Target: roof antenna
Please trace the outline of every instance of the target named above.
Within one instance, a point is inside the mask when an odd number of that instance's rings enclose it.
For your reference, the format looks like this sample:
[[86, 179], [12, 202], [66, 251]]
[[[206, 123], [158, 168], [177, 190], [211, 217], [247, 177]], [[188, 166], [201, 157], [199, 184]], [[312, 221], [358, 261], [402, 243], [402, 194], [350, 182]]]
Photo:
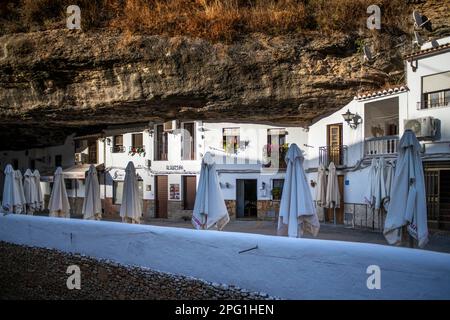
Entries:
[[373, 55], [371, 51], [369, 46], [365, 45], [363, 47], [363, 58], [365, 63], [366, 61], [370, 63], [374, 61], [376, 57], [380, 56], [378, 55], [380, 54]]

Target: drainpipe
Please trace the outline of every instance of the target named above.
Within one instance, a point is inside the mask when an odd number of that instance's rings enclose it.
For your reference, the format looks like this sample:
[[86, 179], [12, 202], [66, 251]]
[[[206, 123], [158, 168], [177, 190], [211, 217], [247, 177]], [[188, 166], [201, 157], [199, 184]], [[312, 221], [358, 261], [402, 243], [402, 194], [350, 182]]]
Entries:
[[104, 188], [104, 206], [103, 211], [105, 211], [106, 203], [106, 150], [107, 138], [105, 137], [103, 144], [104, 145], [103, 148], [104, 166], [104, 184], [103, 182]]

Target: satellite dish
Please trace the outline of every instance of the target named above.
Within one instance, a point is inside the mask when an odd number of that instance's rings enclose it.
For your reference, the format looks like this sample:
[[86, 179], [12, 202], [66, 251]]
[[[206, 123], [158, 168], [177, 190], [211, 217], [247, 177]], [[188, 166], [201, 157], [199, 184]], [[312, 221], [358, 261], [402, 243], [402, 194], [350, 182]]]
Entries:
[[370, 61], [368, 62], [372, 61], [373, 57], [369, 47], [366, 45], [363, 46], [364, 61]]
[[416, 10], [414, 10], [413, 13], [414, 27], [416, 28], [420, 28], [420, 29], [424, 28], [429, 31], [431, 32], [432, 31], [431, 22], [427, 17], [422, 15]]
[[422, 46], [424, 42], [422, 38], [419, 33], [420, 32], [414, 31], [414, 37], [413, 44], [414, 44], [420, 47]]

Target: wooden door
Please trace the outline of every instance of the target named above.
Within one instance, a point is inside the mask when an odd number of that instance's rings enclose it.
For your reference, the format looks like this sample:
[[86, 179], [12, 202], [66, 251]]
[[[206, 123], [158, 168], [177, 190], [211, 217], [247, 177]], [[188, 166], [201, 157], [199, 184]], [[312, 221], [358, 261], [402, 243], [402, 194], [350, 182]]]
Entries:
[[196, 176], [183, 176], [183, 196], [184, 210], [193, 210], [194, 208], [196, 193]]
[[343, 164], [343, 157], [342, 146], [343, 142], [342, 131], [342, 124], [337, 124], [327, 125], [327, 142], [328, 160], [327, 166], [331, 161], [337, 166]]
[[155, 196], [156, 194], [155, 201], [155, 217], [158, 218], [167, 218], [168, 216], [168, 176], [155, 176]]
[[[343, 224], [344, 222], [344, 175], [338, 175], [338, 183], [340, 195], [340, 204], [339, 208], [336, 208], [336, 223], [339, 224]], [[326, 208], [326, 213], [325, 220], [328, 222], [334, 223], [334, 209], [332, 208], [328, 208], [327, 210]]]

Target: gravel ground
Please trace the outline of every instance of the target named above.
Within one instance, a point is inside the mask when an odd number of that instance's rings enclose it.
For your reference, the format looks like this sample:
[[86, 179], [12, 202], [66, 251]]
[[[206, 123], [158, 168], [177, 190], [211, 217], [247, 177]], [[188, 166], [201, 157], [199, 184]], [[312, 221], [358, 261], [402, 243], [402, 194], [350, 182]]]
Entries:
[[[62, 253], [54, 250], [16, 245], [0, 241], [0, 299], [86, 299], [90, 300], [105, 299], [167, 299], [176, 300], [180, 299], [189, 300], [201, 299], [216, 300], [226, 299], [235, 300], [257, 300], [274, 299], [263, 293], [255, 293], [233, 286], [208, 282], [192, 278], [165, 273], [138, 267], [120, 265], [110, 261], [93, 259], [82, 255]], [[80, 289], [69, 290], [66, 283], [71, 275], [67, 273], [67, 268], [72, 265], [76, 265], [80, 268], [81, 274]]]

